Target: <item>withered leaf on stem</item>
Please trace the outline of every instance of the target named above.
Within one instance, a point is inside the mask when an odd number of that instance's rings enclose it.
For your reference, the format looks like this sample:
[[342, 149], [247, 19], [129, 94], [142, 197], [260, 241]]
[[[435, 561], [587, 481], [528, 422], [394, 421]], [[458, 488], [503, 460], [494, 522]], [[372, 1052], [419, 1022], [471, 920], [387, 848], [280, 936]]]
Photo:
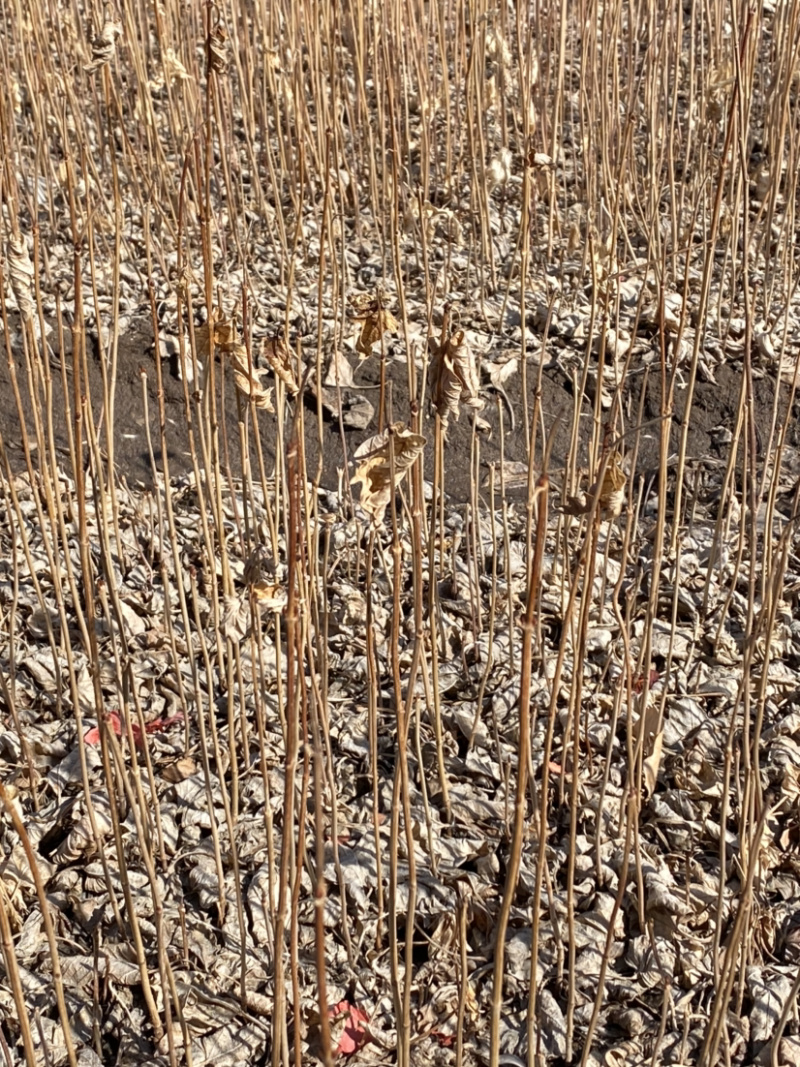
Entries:
[[264, 387], [260, 379], [261, 371], [251, 366], [246, 347], [241, 341], [234, 320], [230, 318], [223, 318], [221, 309], [213, 308], [209, 322], [196, 328], [195, 333], [198, 358], [205, 361], [210, 355], [212, 335], [214, 345], [229, 359], [236, 387], [246, 400], [252, 398], [256, 407], [274, 412], [272, 401], [272, 387]]
[[608, 460], [601, 483], [599, 497], [599, 505], [604, 516], [613, 517], [620, 514], [624, 502], [625, 488], [627, 481], [627, 477], [622, 467], [620, 454], [616, 451]]
[[213, 338], [213, 344], [223, 349], [230, 341], [232, 320], [223, 319], [221, 310], [213, 307], [209, 321], [195, 328], [195, 340], [198, 360], [206, 360], [210, 356]]
[[392, 472], [390, 438], [394, 447], [394, 485], [398, 485], [424, 448], [426, 440], [423, 436], [415, 434], [402, 422], [396, 422], [382, 432], [367, 439], [355, 450], [354, 457], [360, 461], [350, 484], [361, 483], [360, 505], [370, 514], [375, 525], [380, 525], [391, 498]]
[[[601, 517], [606, 519], [615, 517], [620, 514], [624, 502], [627, 477], [623, 468], [620, 454], [616, 452], [609, 457], [599, 488], [598, 504]], [[595, 482], [585, 495], [577, 496], [570, 495], [560, 509], [564, 514], [576, 517], [588, 513], [592, 508], [599, 483]]]
[[470, 346], [466, 341], [464, 331], [458, 329], [434, 349], [431, 373], [432, 381], [432, 402], [445, 430], [451, 416], [458, 421], [461, 402], [477, 410], [484, 406], [479, 394], [479, 379], [474, 355]]
[[395, 333], [398, 329], [398, 322], [386, 305], [388, 299], [387, 295], [379, 291], [375, 296], [360, 294], [352, 299], [354, 311], [353, 318], [362, 324], [359, 336], [356, 343], [356, 349], [363, 360], [372, 353], [372, 346], [380, 341], [384, 333], [389, 332]]
[[260, 380], [260, 371], [254, 368], [250, 370], [248, 366], [248, 358], [246, 349], [244, 345], [235, 345], [227, 349], [237, 389], [245, 399], [252, 399], [256, 407], [264, 409], [274, 413], [275, 411], [272, 401], [272, 387], [264, 387]]
[[360, 334], [356, 344], [357, 350], [364, 359], [371, 354], [373, 345], [381, 340], [384, 333], [389, 332], [396, 332], [398, 324], [391, 312], [386, 309], [379, 309], [374, 315], [370, 315], [363, 320]]
[[10, 282], [20, 312], [24, 318], [29, 319], [34, 315], [36, 306], [33, 296], [34, 268], [29, 256], [27, 244], [23, 236], [12, 236], [8, 240], [7, 248]]
[[94, 73], [113, 59], [117, 37], [122, 34], [122, 25], [107, 13], [101, 32], [92, 42], [92, 62], [83, 66], [87, 73]]
[[299, 385], [291, 361], [291, 354], [282, 337], [278, 335], [265, 341], [262, 351], [263, 356], [276, 377], [282, 381], [293, 395], [299, 391]]

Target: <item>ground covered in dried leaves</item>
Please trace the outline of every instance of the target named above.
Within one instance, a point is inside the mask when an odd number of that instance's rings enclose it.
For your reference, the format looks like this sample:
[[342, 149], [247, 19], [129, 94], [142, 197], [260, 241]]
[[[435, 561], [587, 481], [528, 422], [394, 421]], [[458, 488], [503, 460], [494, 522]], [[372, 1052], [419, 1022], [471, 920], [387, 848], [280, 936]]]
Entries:
[[800, 1064], [800, 632], [797, 175], [798, 20], [792, 5], [594, 5], [343, 2], [71, 6], [56, 1], [3, 13], [0, 309], [5, 360], [0, 373], [0, 1057], [8, 1065], [504, 1064]]

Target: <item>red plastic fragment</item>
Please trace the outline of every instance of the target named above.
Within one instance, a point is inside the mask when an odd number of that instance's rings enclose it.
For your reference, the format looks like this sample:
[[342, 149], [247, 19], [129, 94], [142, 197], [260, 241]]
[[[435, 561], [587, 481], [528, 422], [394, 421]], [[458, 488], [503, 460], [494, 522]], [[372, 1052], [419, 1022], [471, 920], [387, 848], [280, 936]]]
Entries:
[[[183, 721], [183, 714], [179, 713], [166, 719], [157, 719], [145, 724], [145, 732], [149, 734], [163, 731], [175, 724]], [[119, 738], [123, 736], [122, 725], [119, 714], [115, 711], [105, 712], [108, 724]], [[88, 730], [84, 735], [84, 743], [92, 745], [100, 744], [100, 732], [99, 725]], [[139, 748], [143, 748], [143, 738], [141, 729], [138, 722], [131, 722], [131, 728], [135, 743]]]
[[331, 1020], [337, 1019], [342, 1013], [346, 1015], [345, 1025], [334, 1051], [336, 1054], [348, 1056], [358, 1051], [367, 1043], [369, 1036], [363, 1026], [368, 1020], [368, 1016], [364, 1010], [345, 999], [329, 1009], [329, 1015]]

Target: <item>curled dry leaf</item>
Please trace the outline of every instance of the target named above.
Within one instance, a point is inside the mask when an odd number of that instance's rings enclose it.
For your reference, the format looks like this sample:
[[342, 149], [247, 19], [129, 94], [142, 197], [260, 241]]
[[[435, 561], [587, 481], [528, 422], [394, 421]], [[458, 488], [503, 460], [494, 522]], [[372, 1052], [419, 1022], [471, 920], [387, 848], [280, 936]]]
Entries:
[[609, 459], [604, 472], [599, 495], [599, 503], [602, 513], [607, 517], [614, 517], [620, 514], [624, 502], [625, 488], [627, 481], [627, 477], [622, 467], [620, 454], [616, 451]]
[[208, 63], [211, 70], [220, 75], [224, 73], [227, 68], [227, 43], [228, 35], [225, 27], [218, 23], [210, 33], [207, 41], [208, 57]]
[[260, 378], [261, 372], [253, 368], [249, 370], [247, 352], [244, 346], [239, 344], [229, 348], [228, 352], [236, 386], [245, 399], [251, 399], [257, 408], [261, 408], [274, 413], [275, 409], [272, 400], [273, 387], [263, 387]]
[[277, 335], [265, 341], [262, 351], [263, 356], [276, 378], [282, 381], [293, 395], [299, 391], [299, 384], [291, 364], [291, 354], [282, 337]]
[[8, 241], [7, 250], [11, 286], [20, 312], [24, 318], [31, 319], [35, 310], [35, 304], [32, 293], [34, 274], [34, 268], [29, 256], [26, 240], [21, 236], [11, 236]]
[[350, 483], [360, 482], [362, 486], [360, 500], [361, 506], [371, 515], [375, 526], [380, 524], [391, 498], [392, 468], [390, 450], [392, 441], [394, 448], [394, 484], [398, 484], [424, 449], [426, 440], [423, 436], [415, 434], [402, 422], [396, 422], [381, 433], [368, 438], [355, 452], [355, 459], [361, 460]]
[[442, 425], [446, 429], [451, 416], [458, 420], [461, 401], [478, 410], [484, 405], [479, 395], [479, 383], [474, 354], [465, 339], [464, 330], [457, 330], [443, 341], [434, 351], [432, 369], [432, 398], [433, 404], [442, 421]]
[[90, 74], [95, 72], [113, 59], [115, 48], [116, 38], [122, 34], [122, 25], [114, 19], [107, 12], [101, 32], [92, 42], [92, 62], [84, 66], [84, 70]]
[[353, 374], [353, 370], [343, 352], [337, 349], [331, 356], [326, 371], [323, 381], [323, 385], [346, 388], [350, 388], [354, 385]]
[[211, 352], [211, 342], [223, 349], [237, 336], [232, 320], [222, 318], [222, 311], [218, 308], [213, 308], [210, 316], [209, 321], [195, 328], [195, 341], [198, 359], [206, 360]]
[[241, 341], [233, 318], [223, 318], [220, 309], [214, 308], [209, 322], [195, 329], [195, 334], [199, 359], [207, 359], [210, 353], [212, 335], [214, 345], [229, 359], [236, 387], [246, 400], [252, 399], [256, 407], [275, 413], [272, 401], [272, 387], [265, 387], [260, 380], [261, 371], [251, 366], [247, 350]]
[[171, 85], [176, 81], [180, 82], [193, 80], [191, 76], [182, 62], [177, 55], [174, 49], [170, 47], [165, 50], [163, 58], [163, 63], [165, 75]]
[[261, 611], [272, 611], [280, 614], [285, 608], [289, 599], [287, 592], [280, 584], [268, 583], [262, 579], [254, 583], [251, 588], [251, 592]]
[[380, 341], [385, 332], [397, 332], [398, 326], [397, 321], [387, 307], [388, 297], [380, 291], [374, 297], [362, 294], [353, 298], [352, 302], [354, 309], [354, 319], [361, 323], [360, 334], [356, 342], [356, 349], [362, 359], [370, 355], [372, 351], [372, 346]]

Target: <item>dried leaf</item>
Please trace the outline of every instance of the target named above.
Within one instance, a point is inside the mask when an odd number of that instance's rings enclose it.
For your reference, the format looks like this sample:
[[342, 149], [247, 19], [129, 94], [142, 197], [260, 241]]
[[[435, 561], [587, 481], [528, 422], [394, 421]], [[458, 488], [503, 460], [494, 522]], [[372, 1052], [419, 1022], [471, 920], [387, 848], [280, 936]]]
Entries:
[[[622, 466], [620, 454], [616, 452], [609, 457], [606, 464], [599, 493], [599, 506], [604, 517], [612, 518], [620, 514], [625, 500], [625, 489], [627, 478]], [[596, 483], [590, 490], [590, 499], [593, 497], [596, 487]]]
[[274, 414], [275, 410], [272, 400], [273, 387], [264, 387], [260, 379], [262, 372], [254, 368], [248, 370], [248, 361], [246, 348], [242, 345], [231, 345], [228, 352], [236, 386], [239, 391], [245, 399], [253, 401], [255, 407], [266, 410]]
[[381, 433], [367, 439], [355, 452], [355, 458], [361, 460], [351, 481], [351, 485], [360, 482], [362, 486], [360, 504], [371, 515], [375, 525], [380, 525], [391, 496], [391, 484], [390, 439], [394, 448], [394, 483], [398, 485], [410, 467], [421, 453], [426, 443], [425, 438], [415, 434], [402, 422], [397, 422]]
[[292, 367], [290, 351], [279, 334], [265, 341], [262, 350], [262, 354], [276, 378], [280, 379], [294, 396], [299, 390], [299, 385]]
[[390, 310], [380, 307], [363, 318], [360, 334], [356, 344], [356, 349], [364, 359], [371, 354], [373, 345], [380, 341], [385, 332], [397, 332], [398, 324]]
[[92, 62], [84, 66], [84, 70], [88, 73], [93, 73], [112, 60], [114, 55], [116, 40], [122, 33], [122, 25], [107, 13], [101, 32], [92, 42]]
[[645, 793], [647, 797], [652, 796], [655, 791], [661, 759], [663, 738], [663, 730], [657, 733], [652, 742], [652, 753], [643, 761], [643, 771], [645, 783]]
[[323, 385], [345, 388], [352, 387], [354, 383], [353, 374], [353, 370], [343, 352], [336, 350], [332, 355], [327, 368], [325, 376], [323, 380]]
[[434, 349], [431, 372], [433, 405], [440, 417], [445, 431], [451, 415], [457, 422], [462, 401], [472, 408], [480, 408], [484, 405], [479, 395], [479, 383], [475, 360], [471, 347], [466, 341], [463, 330], [457, 330]]
[[163, 61], [164, 69], [167, 80], [171, 83], [192, 80], [192, 77], [176, 54], [172, 47], [168, 47], [164, 52]]
[[11, 236], [8, 241], [7, 250], [10, 283], [20, 312], [24, 318], [30, 319], [35, 311], [35, 303], [33, 295], [34, 268], [29, 256], [27, 245], [24, 237], [20, 236]]

